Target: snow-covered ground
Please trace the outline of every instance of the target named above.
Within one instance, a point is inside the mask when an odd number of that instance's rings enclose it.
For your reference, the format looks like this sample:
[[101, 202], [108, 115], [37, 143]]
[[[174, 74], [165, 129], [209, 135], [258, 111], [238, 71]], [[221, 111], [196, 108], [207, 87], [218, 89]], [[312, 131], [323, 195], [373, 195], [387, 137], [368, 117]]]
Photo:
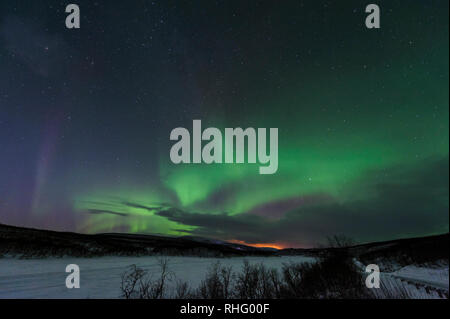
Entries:
[[405, 267], [404, 267], [393, 273], [397, 278], [410, 279], [414, 281], [421, 282], [428, 285], [446, 289], [447, 291], [449, 288], [449, 270], [448, 265], [443, 267], [431, 268], [418, 267], [414, 265], [410, 265]]
[[[0, 258], [0, 298], [120, 298], [121, 274], [132, 264], [144, 269], [156, 277], [159, 273], [159, 257], [111, 257], [79, 258], [68, 257], [64, 258], [27, 259], [7, 258]], [[448, 264], [425, 267], [420, 267], [412, 265], [400, 268], [393, 272], [381, 272], [381, 284], [385, 289], [378, 289], [374, 292], [378, 297], [391, 298], [448, 298], [449, 284], [449, 271]], [[280, 269], [284, 263], [291, 263], [314, 262], [314, 258], [299, 256], [285, 256], [283, 257], [212, 258], [188, 257], [169, 257], [169, 269], [177, 279], [188, 282], [191, 287], [197, 287], [204, 278], [209, 267], [218, 261], [224, 266], [232, 266], [234, 271], [240, 271], [244, 260], [248, 260], [251, 264], [262, 263], [267, 267]], [[65, 269], [68, 264], [77, 264], [80, 268], [80, 289], [67, 289], [65, 285], [66, 275]], [[364, 267], [359, 262], [355, 261], [359, 266]]]
[[[109, 257], [87, 258], [68, 258], [24, 259], [0, 258], [0, 298], [118, 298], [120, 294], [121, 275], [129, 265], [134, 264], [157, 275], [159, 270], [158, 257]], [[284, 263], [314, 262], [313, 258], [298, 256], [286, 256], [284, 257], [211, 258], [187, 257], [169, 257], [169, 268], [178, 279], [188, 282], [192, 287], [196, 287], [205, 276], [209, 266], [218, 261], [224, 266], [232, 266], [234, 271], [239, 271], [245, 258], [252, 264], [261, 263], [270, 268], [281, 268]], [[77, 264], [80, 269], [80, 289], [67, 289], [65, 285], [66, 275], [65, 269], [68, 264]]]
[[411, 265], [400, 268], [399, 270], [392, 272], [381, 273], [381, 284], [384, 289], [373, 292], [381, 298], [401, 298], [424, 299], [437, 299], [448, 298], [449, 290], [449, 270], [448, 265], [444, 266], [443, 265], [431, 267], [419, 267], [414, 265]]

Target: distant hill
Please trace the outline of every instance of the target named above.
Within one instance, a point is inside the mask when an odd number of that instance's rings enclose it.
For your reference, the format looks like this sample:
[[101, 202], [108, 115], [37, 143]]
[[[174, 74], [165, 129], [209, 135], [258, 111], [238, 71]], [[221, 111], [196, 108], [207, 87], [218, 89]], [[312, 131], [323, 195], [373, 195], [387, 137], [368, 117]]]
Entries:
[[131, 256], [148, 255], [178, 255], [211, 257], [232, 256], [250, 256], [254, 255], [265, 256], [273, 254], [267, 250], [243, 245], [196, 238], [182, 237], [170, 237], [151, 235], [108, 233], [91, 235], [68, 232], [60, 232], [11, 226], [0, 224], [0, 256], [12, 256], [28, 258], [54, 256], [70, 256], [85, 257], [111, 255]]
[[392, 265], [393, 262], [400, 266], [404, 266], [410, 264], [433, 264], [437, 261], [445, 261], [448, 265], [449, 253], [449, 233], [446, 234], [414, 238], [399, 239], [388, 241], [368, 243], [342, 248], [300, 249], [284, 249], [277, 252], [280, 255], [300, 255], [305, 254], [315, 256], [325, 255], [334, 251], [340, 251], [356, 258], [366, 264], [376, 263], [382, 265]]
[[166, 255], [212, 257], [251, 256], [278, 256], [297, 255], [318, 256], [325, 255], [333, 251], [342, 251], [363, 261], [373, 262], [375, 259], [381, 262], [385, 259], [394, 260], [400, 264], [417, 263], [424, 263], [441, 259], [448, 260], [449, 252], [449, 234], [416, 238], [402, 239], [364, 244], [345, 248], [284, 249], [280, 250], [254, 247], [217, 240], [191, 236], [173, 237], [150, 235], [112, 233], [96, 234], [91, 235], [68, 232], [60, 232], [11, 226], [0, 224], [0, 257], [7, 256], [26, 258], [57, 257], [67, 256], [88, 257], [112, 255], [127, 256]]

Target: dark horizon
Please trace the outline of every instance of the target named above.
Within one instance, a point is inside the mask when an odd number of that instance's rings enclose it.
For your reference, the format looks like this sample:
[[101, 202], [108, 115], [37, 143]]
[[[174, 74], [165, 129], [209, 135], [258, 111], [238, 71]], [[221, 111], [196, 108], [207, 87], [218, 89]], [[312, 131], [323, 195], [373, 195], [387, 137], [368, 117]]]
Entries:
[[[204, 240], [211, 241], [215, 244], [220, 245], [220, 242], [239, 245], [256, 248], [268, 248], [278, 250], [301, 249], [327, 249], [330, 243], [327, 243], [328, 239], [324, 238], [323, 242], [318, 243], [314, 246], [306, 247], [283, 247], [251, 245], [231, 241], [221, 240], [214, 238], [186, 235], [174, 235], [172, 236], [163, 234], [135, 233], [112, 232], [98, 233], [82, 233], [70, 231], [59, 230], [40, 228], [20, 226], [8, 224], [5, 224], [0, 221], [0, 226], [16, 228], [28, 230], [47, 232], [66, 233], [78, 235], [86, 235], [90, 236], [101, 235], [116, 235], [145, 236], [165, 238], [180, 239], [186, 238], [186, 239], [195, 241], [198, 240]], [[348, 247], [354, 247], [367, 245], [378, 244], [407, 240], [411, 240], [429, 238], [445, 236], [450, 234], [449, 232], [424, 236], [404, 237], [393, 238], [379, 241], [365, 242], [360, 242], [352, 241], [352, 238], [344, 238], [352, 242]], [[335, 234], [339, 236], [345, 236], [345, 234]]]

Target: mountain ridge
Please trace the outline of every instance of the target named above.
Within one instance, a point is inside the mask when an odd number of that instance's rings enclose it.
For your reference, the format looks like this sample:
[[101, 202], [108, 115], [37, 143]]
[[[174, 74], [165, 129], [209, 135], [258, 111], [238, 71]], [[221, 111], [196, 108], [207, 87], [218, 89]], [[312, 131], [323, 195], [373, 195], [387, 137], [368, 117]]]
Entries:
[[278, 249], [262, 247], [254, 247], [225, 241], [193, 236], [172, 237], [160, 235], [148, 234], [109, 233], [89, 234], [83, 234], [72, 232], [65, 232], [6, 225], [0, 223], [0, 256], [8, 256], [24, 258], [60, 257], [64, 256], [88, 257], [112, 255], [127, 256], [166, 255], [212, 257], [255, 256], [274, 256], [297, 255], [321, 256], [332, 251], [340, 250], [363, 259], [378, 259], [395, 257], [400, 262], [405, 259], [413, 259], [423, 262], [436, 259], [448, 259], [449, 245], [449, 233], [445, 234], [421, 237], [396, 239], [392, 240], [353, 245], [349, 247], [331, 248], [292, 248]]

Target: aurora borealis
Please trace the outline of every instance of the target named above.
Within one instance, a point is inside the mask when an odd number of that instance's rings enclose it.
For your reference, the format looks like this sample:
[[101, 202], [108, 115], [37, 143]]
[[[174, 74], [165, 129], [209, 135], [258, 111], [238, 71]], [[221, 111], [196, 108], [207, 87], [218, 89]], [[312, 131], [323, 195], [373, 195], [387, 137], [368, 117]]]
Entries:
[[[329, 235], [344, 234], [362, 242], [448, 232], [449, 136], [449, 44], [448, 1], [375, 1], [381, 8], [381, 30], [369, 30], [364, 27], [365, 3], [357, 1], [191, 1], [182, 3], [165, 1], [75, 1], [81, 8], [81, 30], [65, 29], [65, 1], [2, 1], [0, 10], [0, 223], [86, 233], [121, 232], [200, 236], [251, 244], [284, 247], [310, 247], [322, 242]], [[178, 127], [191, 127], [193, 119], [200, 119], [205, 127], [278, 127], [278, 171], [272, 175], [258, 175], [258, 164], [173, 164], [169, 157], [171, 129]]]

